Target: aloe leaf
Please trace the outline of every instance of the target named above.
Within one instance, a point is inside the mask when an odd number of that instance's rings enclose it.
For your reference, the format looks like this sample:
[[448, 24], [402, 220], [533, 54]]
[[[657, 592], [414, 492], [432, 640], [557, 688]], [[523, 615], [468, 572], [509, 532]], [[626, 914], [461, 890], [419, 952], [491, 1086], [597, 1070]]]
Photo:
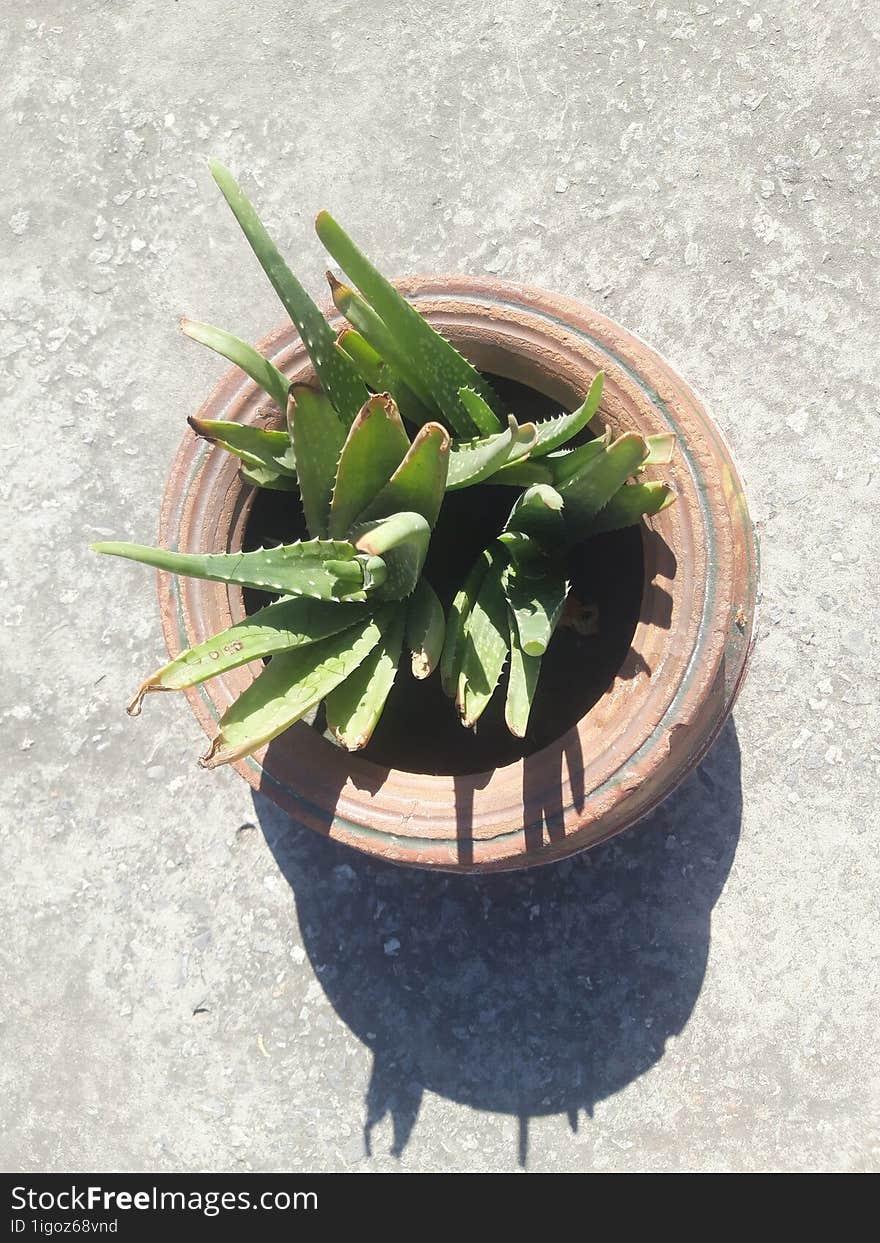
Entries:
[[385, 580], [370, 593], [379, 599], [398, 600], [410, 595], [415, 588], [422, 570], [430, 541], [431, 529], [425, 518], [417, 512], [399, 512], [387, 518], [362, 523], [351, 531], [357, 551], [369, 558], [381, 558], [386, 572]]
[[612, 432], [608, 429], [602, 435], [574, 449], [555, 453], [547, 457], [545, 463], [551, 470], [553, 485], [558, 488], [566, 483], [594, 458], [612, 443]]
[[301, 385], [295, 385], [291, 389], [287, 413], [290, 436], [296, 456], [303, 509], [309, 534], [317, 539], [327, 537], [330, 504], [339, 457], [346, 437], [346, 430], [330, 401], [323, 392]]
[[496, 473], [509, 462], [515, 462], [527, 455], [535, 443], [536, 433], [534, 424], [517, 425], [514, 416], [508, 416], [508, 428], [504, 431], [488, 437], [466, 441], [454, 441], [451, 448], [446, 491], [458, 490], [491, 479], [494, 483]]
[[438, 423], [428, 423], [417, 433], [406, 455], [388, 482], [358, 517], [358, 523], [374, 519], [385, 518], [402, 511], [416, 512], [423, 516], [432, 529], [437, 522], [444, 495], [448, 467], [450, 439], [447, 430]]
[[463, 650], [456, 694], [456, 702], [464, 726], [469, 728], [474, 726], [489, 703], [500, 678], [509, 648], [509, 629], [507, 601], [502, 584], [503, 563], [497, 558], [484, 578], [475, 602], [464, 620], [463, 633]]
[[450, 698], [455, 696], [463, 657], [464, 645], [464, 626], [488, 571], [498, 559], [506, 557], [502, 550], [497, 549], [493, 546], [483, 551], [472, 567], [463, 585], [454, 598], [447, 615], [444, 642], [440, 663], [441, 682], [444, 691]]
[[252, 205], [228, 169], [216, 159], [209, 161], [210, 171], [234, 214], [247, 240], [297, 329], [310, 357], [320, 382], [344, 422], [350, 424], [368, 396], [366, 387], [353, 364], [335, 349], [336, 335], [315, 303], [288, 267]]
[[548, 461], [519, 460], [504, 465], [495, 473], [491, 476], [490, 481], [493, 485], [501, 485], [517, 487], [527, 487], [537, 484], [546, 483], [553, 484], [553, 473]]
[[500, 430], [501, 424], [497, 414], [480, 393], [469, 387], [461, 387], [458, 391], [459, 401], [482, 436], [488, 436]]
[[648, 448], [648, 455], [641, 464], [642, 468], [655, 465], [667, 465], [673, 460], [676, 442], [675, 433], [663, 433], [646, 437], [645, 441]]
[[211, 769], [247, 756], [276, 737], [313, 708], [360, 665], [380, 640], [387, 618], [378, 614], [339, 633], [307, 646], [276, 655], [248, 689], [232, 704], [221, 719], [219, 732], [199, 764]]
[[406, 614], [406, 607], [400, 604], [393, 612], [380, 640], [359, 666], [326, 697], [325, 706], [328, 725], [339, 743], [349, 751], [361, 750], [368, 743], [380, 718], [397, 673], [402, 647]]
[[562, 611], [568, 591], [569, 585], [562, 570], [548, 566], [540, 578], [524, 578], [512, 567], [508, 569], [503, 577], [504, 589], [522, 649], [526, 656], [542, 656], [546, 650]]
[[630, 475], [636, 472], [648, 453], [644, 439], [634, 433], [625, 433], [609, 446], [593, 457], [567, 483], [556, 485], [563, 498], [565, 525], [570, 538], [582, 538], [582, 533], [588, 523], [608, 502]]
[[[379, 381], [383, 362], [381, 355], [373, 348], [362, 334], [352, 328], [348, 327], [337, 332], [336, 347], [352, 361], [367, 386], [376, 392], [385, 391]], [[328, 278], [333, 274], [328, 273]]]
[[352, 328], [341, 330], [337, 338], [337, 347], [350, 357], [367, 385], [376, 392], [389, 392], [397, 404], [403, 419], [417, 427], [421, 427], [433, 418], [432, 410], [419, 399], [410, 387], [406, 385], [394, 369], [369, 343], [360, 333]]
[[480, 395], [496, 415], [495, 425], [481, 429], [487, 431], [502, 430], [496, 416], [502, 412], [502, 403], [483, 376], [443, 337], [433, 329], [411, 304], [379, 273], [328, 213], [321, 211], [316, 220], [316, 230], [324, 246], [357, 287], [394, 336], [420, 373], [429, 381], [432, 393], [452, 427], [461, 434], [463, 406], [459, 394], [460, 387], [470, 388]]
[[352, 424], [340, 454], [330, 508], [329, 529], [334, 538], [344, 535], [362, 512], [389, 480], [408, 452], [410, 443], [393, 399], [385, 393], [369, 397]]
[[[408, 355], [394, 334], [370, 305], [355, 290], [340, 282], [328, 270], [326, 274], [334, 303], [356, 331], [368, 344], [403, 380], [430, 412], [432, 417], [444, 417], [443, 411], [434, 396], [427, 379], [420, 371], [414, 360]], [[473, 434], [474, 428], [470, 421], [460, 418], [458, 424], [451, 424], [461, 434], [460, 428], [464, 426], [466, 435]]]
[[128, 707], [129, 715], [139, 715], [145, 695], [150, 692], [181, 690], [260, 658], [318, 641], [350, 626], [364, 616], [364, 605], [296, 597], [273, 603], [183, 653], [159, 669], [142, 683]]
[[297, 478], [293, 475], [281, 472], [272, 468], [247, 463], [243, 463], [239, 472], [242, 479], [253, 486], [272, 490], [298, 492], [299, 486]]
[[558, 548], [564, 540], [565, 530], [563, 515], [564, 501], [560, 493], [548, 484], [537, 484], [527, 489], [516, 501], [504, 528], [506, 532], [517, 532], [530, 536], [550, 549]]
[[595, 377], [584, 401], [578, 409], [571, 413], [565, 413], [537, 423], [537, 442], [531, 453], [532, 458], [544, 456], [559, 448], [589, 424], [599, 407], [604, 381], [604, 373], [600, 371]]
[[276, 473], [289, 475], [296, 480], [297, 472], [290, 437], [286, 432], [266, 429], [229, 420], [209, 420], [191, 416], [186, 420], [195, 433], [211, 443], [217, 444], [237, 456], [249, 467], [262, 467]]
[[550, 560], [546, 548], [531, 536], [517, 531], [503, 531], [497, 538], [506, 551], [518, 574], [528, 579], [539, 579], [545, 574]]
[[669, 507], [676, 499], [676, 494], [668, 485], [658, 482], [627, 484], [622, 486], [606, 505], [590, 522], [587, 533], [591, 535], [618, 529], [638, 523], [643, 517], [652, 516]]
[[438, 597], [423, 575], [419, 580], [409, 602], [406, 621], [406, 643], [412, 655], [412, 670], [414, 677], [421, 680], [430, 676], [440, 659], [445, 637], [445, 620], [442, 606]]
[[526, 655], [522, 650], [515, 625], [510, 625], [510, 663], [505, 708], [505, 718], [509, 731], [516, 737], [525, 738], [531, 709], [540, 671], [542, 657]]
[[240, 368], [272, 398], [283, 412], [286, 408], [287, 396], [290, 382], [278, 368], [251, 346], [232, 334], [214, 326], [183, 317], [180, 321], [180, 327], [185, 335], [215, 351]]
[[120, 542], [92, 544], [92, 550], [148, 564], [160, 570], [185, 576], [229, 583], [290, 595], [307, 596], [322, 599], [364, 599], [362, 567], [356, 559], [353, 544], [343, 541], [312, 540], [269, 549], [221, 554], [190, 554]]

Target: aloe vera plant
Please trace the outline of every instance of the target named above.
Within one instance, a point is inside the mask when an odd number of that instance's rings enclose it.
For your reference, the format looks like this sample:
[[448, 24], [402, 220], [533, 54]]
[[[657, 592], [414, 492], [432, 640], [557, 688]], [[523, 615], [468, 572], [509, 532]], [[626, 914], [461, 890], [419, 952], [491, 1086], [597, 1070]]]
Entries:
[[[142, 683], [128, 708], [136, 716], [149, 692], [186, 689], [249, 662], [269, 660], [255, 680], [225, 714], [202, 764], [209, 767], [240, 759], [266, 744], [323, 701], [329, 728], [342, 746], [355, 751], [368, 743], [392, 689], [404, 650], [410, 651], [413, 676], [428, 678], [438, 666], [443, 687], [456, 702], [464, 725], [475, 727], [508, 667], [505, 719], [512, 734], [525, 736], [541, 664], [568, 595], [567, 555], [576, 542], [658, 512], [675, 499], [667, 485], [637, 479], [644, 467], [669, 462], [673, 438], [600, 435], [584, 440], [601, 402], [604, 375], [599, 371], [579, 408], [540, 420], [517, 421], [486, 378], [387, 281], [326, 211], [316, 218], [317, 235], [350, 284], [328, 275], [333, 302], [348, 324], [337, 332], [292, 272], [241, 187], [223, 165], [212, 160], [211, 171], [260, 264], [299, 333], [314, 369], [317, 384], [293, 384], [271, 360], [227, 330], [183, 318], [182, 332], [240, 367], [276, 404], [278, 426], [262, 427], [225, 420], [188, 419], [195, 434], [236, 456], [248, 484], [298, 495], [309, 539], [253, 551], [198, 554], [119, 543], [94, 544], [96, 551], [139, 561], [169, 572], [260, 589], [277, 597], [257, 612], [166, 663]], [[446, 492], [488, 484], [519, 490], [506, 525], [463, 579], [447, 615], [422, 570]]]
[[509, 664], [505, 717], [510, 733], [524, 738], [543, 659], [568, 597], [567, 557], [573, 547], [591, 536], [628, 526], [667, 507], [676, 499], [670, 486], [655, 482], [628, 482], [648, 465], [668, 464], [674, 451], [674, 437], [643, 437], [628, 432], [615, 439], [607, 432], [578, 447], [545, 457], [550, 481], [531, 484], [516, 500], [503, 530], [477, 562], [457, 596], [449, 616], [441, 662], [444, 690], [455, 700], [464, 726], [474, 727], [495, 693], [508, 658]]
[[[439, 514], [448, 466], [450, 436], [440, 425], [427, 423], [411, 442], [391, 396], [368, 397], [347, 430], [326, 395], [304, 386], [293, 386], [288, 397], [289, 440], [296, 454], [296, 476], [310, 540], [242, 553], [192, 554], [123, 543], [97, 543], [96, 551], [135, 560], [173, 573], [268, 590], [280, 599], [164, 665], [142, 684], [129, 707], [137, 715], [148, 692], [185, 689], [243, 664], [268, 656], [270, 662], [226, 713], [202, 763], [207, 768], [242, 758], [278, 735], [324, 700], [329, 725], [340, 744], [353, 751], [366, 745], [380, 717], [393, 683], [405, 639], [410, 644], [416, 676], [429, 675], [442, 647], [443, 612], [422, 571], [432, 528]], [[238, 450], [230, 429], [195, 427], [234, 452]]]

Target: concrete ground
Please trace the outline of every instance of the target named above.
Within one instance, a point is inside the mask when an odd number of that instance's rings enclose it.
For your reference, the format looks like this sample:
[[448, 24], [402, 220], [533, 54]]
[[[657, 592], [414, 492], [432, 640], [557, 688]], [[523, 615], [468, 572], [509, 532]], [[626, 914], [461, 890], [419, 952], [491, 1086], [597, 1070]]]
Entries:
[[[0, 841], [4, 882], [0, 1165], [20, 1170], [865, 1170], [878, 1168], [877, 994], [878, 784], [877, 502], [880, 17], [876, 4], [711, 0], [700, 3], [497, 0], [492, 3], [159, 4], [154, 0], [46, 0], [5, 7], [1, 33], [0, 336], [5, 526], [2, 733], [5, 773]], [[163, 651], [151, 574], [86, 552], [96, 537], [153, 538], [165, 472], [190, 414], [223, 367], [175, 332], [183, 312], [256, 338], [282, 316], [205, 168], [211, 153], [238, 170], [306, 282], [321, 291], [321, 258], [309, 221], [322, 205], [337, 213], [388, 271], [492, 272], [589, 300], [655, 345], [705, 396], [741, 462], [762, 544], [764, 600], [754, 664], [732, 725], [698, 774], [651, 819], [604, 849], [532, 875], [481, 880], [424, 876], [382, 868], [293, 826], [231, 774], [195, 768], [202, 739], [182, 700], [164, 696], [133, 723], [121, 705]]]

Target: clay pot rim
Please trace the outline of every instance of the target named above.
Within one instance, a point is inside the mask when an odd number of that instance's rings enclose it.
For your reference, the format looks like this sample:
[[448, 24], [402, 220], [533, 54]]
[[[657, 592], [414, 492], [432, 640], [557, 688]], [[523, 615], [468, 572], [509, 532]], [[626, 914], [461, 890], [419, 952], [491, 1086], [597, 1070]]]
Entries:
[[[634, 371], [628, 359], [611, 348], [616, 344], [649, 360], [656, 383], [648, 404], [661, 407], [669, 423], [676, 424], [668, 399], [657, 390], [666, 385], [678, 403], [683, 400], [699, 413], [703, 410], [693, 391], [643, 342], [580, 304], [547, 292], [496, 280], [431, 275], [409, 277], [395, 283], [401, 290], [414, 299], [438, 326], [446, 326], [457, 343], [466, 347], [475, 322], [482, 333], [491, 337], [493, 332], [512, 333], [511, 320], [516, 320], [516, 329], [528, 335], [530, 317], [539, 309], [543, 333], [552, 324], [559, 339], [581, 334], [599, 354], [611, 359], [620, 393], [628, 389], [630, 400], [638, 401], [632, 386], [644, 393], [643, 377]], [[448, 853], [455, 840], [448, 835], [435, 837], [425, 831], [425, 825], [415, 838], [405, 840], [402, 860], [395, 848], [401, 844], [393, 825], [401, 814], [398, 808], [377, 806], [375, 799], [360, 800], [352, 790], [337, 803], [332, 820], [332, 832], [361, 847], [401, 861], [424, 862], [432, 866], [462, 867], [460, 859], [427, 857], [426, 852]], [[709, 621], [706, 611], [713, 600], [712, 558], [705, 559], [707, 574], [703, 592], [695, 580], [690, 586], [695, 601], [701, 596], [701, 624], [687, 653], [679, 653], [671, 663], [677, 668], [675, 685], [669, 683], [668, 651], [660, 663], [667, 676], [656, 681], [667, 690], [665, 707], [634, 751], [625, 750], [600, 784], [591, 785], [579, 809], [569, 797], [562, 811], [562, 818], [581, 815], [585, 804], [620, 786], [620, 769], [636, 764], [645, 750], [656, 749], [657, 736], [666, 726], [667, 719], [700, 675], [700, 638]], [[322, 747], [326, 748], [325, 765], [341, 764], [363, 775], [363, 765], [383, 775], [382, 787], [401, 775], [406, 786], [418, 786], [421, 805], [439, 790], [447, 794], [456, 781], [470, 786], [473, 794], [494, 785], [497, 790], [510, 786], [512, 777], [522, 772], [523, 760], [484, 773], [455, 778], [443, 775], [403, 773], [374, 765], [361, 757], [350, 757], [321, 738]], [[201, 477], [212, 460], [210, 450], [203, 444], [194, 455], [192, 433], [186, 434], [175, 462], [163, 510], [160, 540], [167, 543], [181, 517], [179, 498], [173, 495], [173, 479], [184, 471], [184, 497], [189, 493], [188, 512], [183, 524], [192, 526], [196, 513]], [[672, 775], [675, 779], [660, 782], [649, 799], [638, 809], [638, 816], [646, 813], [692, 768], [711, 743], [726, 716], [744, 676], [751, 644], [751, 606], [744, 610], [750, 633], [744, 634], [736, 664], [725, 690], [725, 707], [687, 753], [686, 762]], [[489, 850], [500, 858], [484, 861], [498, 867], [505, 842], [528, 835], [528, 826], [523, 826], [522, 798], [515, 797], [504, 806], [494, 803], [488, 811], [493, 820], [501, 819], [501, 825], [484, 825], [479, 839], [483, 856]], [[301, 788], [293, 788], [261, 765], [259, 759], [250, 758], [235, 766], [250, 783], [272, 795], [281, 792], [295, 801], [299, 815], [307, 821], [326, 821], [326, 808], [309, 805], [308, 794]], [[288, 324], [267, 335], [259, 344], [261, 351], [284, 361], [283, 370], [296, 376], [307, 361]], [[706, 467], [692, 458], [690, 441], [683, 427], [678, 428], [682, 464], [686, 464], [703, 523], [711, 533], [714, 514], [707, 492]], [[179, 649], [190, 611], [184, 598], [176, 608], [173, 603], [174, 588], [169, 576], [161, 575], [160, 582], [164, 624], [170, 650]], [[218, 405], [228, 407], [246, 400], [250, 389], [250, 407], [254, 404], [253, 384], [235, 370], [224, 375], [202, 408], [217, 418]], [[217, 714], [217, 704], [203, 686], [190, 692], [188, 698], [208, 733]], [[741, 497], [741, 490], [729, 450], [719, 430], [705, 418], [700, 427], [714, 442], [714, 452], [729, 466], [734, 492]], [[557, 756], [584, 722], [532, 756], [526, 763], [537, 764]], [[624, 827], [605, 811], [606, 827], [585, 844], [590, 844]], [[248, 505], [239, 503], [237, 514], [230, 516], [230, 530], [242, 531]], [[606, 336], [599, 341], [590, 336], [581, 319], [600, 324]], [[620, 703], [636, 721], [646, 705], [629, 701]], [[638, 627], [643, 630], [653, 624], [650, 612], [646, 619], [644, 594]], [[662, 515], [652, 524], [662, 534], [675, 519]], [[558, 374], [559, 392], [549, 394], [564, 400], [569, 393], [564, 376]], [[646, 540], [646, 582], [656, 574], [656, 565], [652, 565]], [[685, 539], [680, 529], [677, 534], [680, 549], [694, 543], [694, 531]], [[756, 565], [748, 567], [753, 607]], [[229, 593], [231, 613], [238, 613], [234, 590]], [[669, 751], [673, 732], [684, 723], [674, 720], [670, 726]], [[614, 423], [613, 412], [606, 411], [603, 400], [603, 417]], [[496, 366], [485, 368], [509, 375], [509, 369]], [[624, 798], [632, 789], [627, 784], [617, 793]], [[528, 379], [532, 386], [546, 392], [547, 386]], [[373, 824], [363, 824], [365, 805]], [[550, 857], [569, 850], [552, 849], [546, 853]], [[412, 846], [419, 858], [410, 857]], [[338, 318], [329, 307], [330, 319]], [[514, 356], [528, 362], [522, 353]], [[597, 704], [585, 718], [596, 712]], [[678, 504], [668, 514], [675, 515]], [[569, 771], [569, 796], [572, 776]], [[657, 690], [649, 685], [646, 692]]]

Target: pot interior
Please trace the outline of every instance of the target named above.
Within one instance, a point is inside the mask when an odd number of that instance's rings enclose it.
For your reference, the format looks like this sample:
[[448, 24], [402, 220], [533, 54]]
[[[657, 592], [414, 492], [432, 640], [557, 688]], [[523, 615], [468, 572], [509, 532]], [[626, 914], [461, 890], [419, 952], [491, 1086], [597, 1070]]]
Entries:
[[[596, 633], [585, 635], [560, 624], [545, 655], [526, 739], [513, 738], [504, 724], [504, 686], [506, 675], [474, 732], [461, 727], [454, 705], [442, 692], [437, 674], [423, 682], [413, 678], [405, 652], [398, 675], [375, 733], [362, 755], [379, 765], [411, 772], [451, 776], [491, 771], [539, 751], [574, 726], [611, 686], [629, 651], [641, 609], [644, 573], [641, 527], [600, 535], [573, 550], [569, 564], [573, 598], [597, 613]], [[485, 485], [448, 494], [431, 542], [425, 573], [446, 607], [475, 559], [502, 527], [519, 492], [515, 488]], [[296, 494], [257, 490], [244, 533], [245, 549], [308, 537]], [[521, 422], [558, 413], [561, 407], [545, 395], [507, 378], [490, 376], [495, 389]], [[269, 601], [265, 594], [245, 589], [244, 604], [249, 615]], [[323, 730], [321, 713], [313, 724]]]

